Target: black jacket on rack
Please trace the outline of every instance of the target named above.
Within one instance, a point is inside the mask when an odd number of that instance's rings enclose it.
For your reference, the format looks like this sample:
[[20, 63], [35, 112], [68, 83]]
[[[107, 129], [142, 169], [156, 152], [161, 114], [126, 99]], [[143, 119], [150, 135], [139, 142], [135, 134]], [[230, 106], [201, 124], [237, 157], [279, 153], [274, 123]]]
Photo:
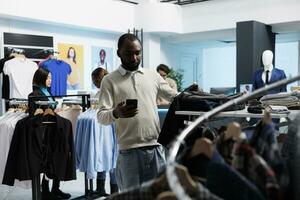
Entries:
[[[50, 101], [48, 99], [38, 86], [33, 86], [33, 92], [28, 96], [39, 97], [35, 98], [29, 99], [29, 116], [17, 122], [11, 144], [3, 179], [3, 184], [9, 185], [13, 185], [15, 179], [22, 180], [30, 180], [42, 173], [46, 173], [49, 178], [56, 178], [63, 181], [73, 180], [76, 179], [76, 165], [72, 126], [70, 121], [58, 115], [48, 115], [44, 116], [41, 114], [34, 116], [34, 113], [37, 108], [45, 109], [49, 107], [49, 105], [37, 105], [35, 101]], [[45, 121], [50, 121], [53, 123], [45, 123]]]
[[[3, 74], [3, 78], [2, 91], [2, 98], [7, 99], [9, 99], [9, 76]], [[3, 73], [3, 69], [6, 61], [10, 60], [14, 58], [14, 56], [10, 56], [12, 57], [6, 57], [0, 60], [0, 74]]]
[[[3, 179], [3, 184], [9, 185], [13, 185], [15, 179], [22, 180], [30, 180], [42, 173], [46, 173], [47, 176], [51, 178], [56, 178], [63, 181], [73, 180], [76, 179], [76, 164], [73, 138], [72, 125], [70, 121], [57, 115], [48, 115], [44, 116], [40, 114], [35, 116], [29, 116], [17, 122], [10, 148]], [[55, 122], [50, 124], [43, 124], [44, 120]]]

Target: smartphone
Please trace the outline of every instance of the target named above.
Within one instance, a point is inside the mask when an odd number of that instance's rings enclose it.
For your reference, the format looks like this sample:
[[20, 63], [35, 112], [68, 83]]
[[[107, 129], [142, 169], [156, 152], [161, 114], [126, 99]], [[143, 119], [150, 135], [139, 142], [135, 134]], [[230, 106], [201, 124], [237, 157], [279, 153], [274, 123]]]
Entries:
[[128, 106], [128, 105], [132, 108], [137, 108], [138, 102], [138, 100], [136, 99], [126, 99], [126, 106]]

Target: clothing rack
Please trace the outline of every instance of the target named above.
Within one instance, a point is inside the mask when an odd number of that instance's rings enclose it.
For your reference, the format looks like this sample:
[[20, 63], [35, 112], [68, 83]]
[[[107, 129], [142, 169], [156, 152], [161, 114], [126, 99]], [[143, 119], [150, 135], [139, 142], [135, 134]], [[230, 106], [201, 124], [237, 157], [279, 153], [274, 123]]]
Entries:
[[207, 112], [200, 116], [180, 133], [180, 134], [171, 145], [167, 161], [167, 165], [166, 172], [168, 184], [169, 184], [171, 189], [174, 193], [178, 199], [182, 199], [189, 200], [191, 199], [185, 191], [182, 186], [175, 171], [176, 156], [179, 150], [180, 146], [185, 144], [184, 140], [193, 130], [195, 128], [201, 123], [205, 121], [223, 111], [229, 107], [234, 105], [238, 105], [238, 104], [254, 98], [266, 93], [268, 90], [300, 80], [300, 75], [287, 79], [284, 79], [269, 85], [265, 85], [264, 87], [257, 90], [253, 91], [253, 93], [244, 95], [235, 99], [233, 99], [215, 108], [208, 112]]
[[[33, 104], [30, 103], [33, 102], [40, 105], [50, 105], [57, 104], [57, 102], [55, 101], [42, 101], [38, 100], [38, 99], [46, 97], [58, 98], [69, 97], [81, 97], [81, 104], [83, 112], [87, 110], [86, 109], [90, 107], [90, 105], [91, 105], [89, 100], [90, 98], [90, 94], [78, 94], [76, 95], [71, 95], [51, 96], [29, 96], [28, 101], [29, 106]], [[35, 200], [40, 200], [41, 196], [40, 183], [40, 176], [39, 176], [32, 178], [32, 199]], [[86, 174], [85, 175], [85, 193], [83, 196], [74, 198], [75, 199], [86, 199], [89, 197], [93, 190], [93, 180], [89, 180], [89, 182], [88, 182]]]
[[43, 53], [47, 55], [50, 55], [59, 54], [59, 52], [54, 50], [55, 49], [50, 48], [48, 49], [43, 49], [39, 51], [38, 51], [31, 56], [35, 56], [39, 54]]
[[19, 105], [28, 104], [28, 100], [26, 99], [12, 99], [10, 100], [9, 101], [9, 105], [11, 106], [15, 105]]
[[10, 53], [23, 54], [21, 55], [25, 54], [25, 50], [23, 49], [16, 48], [8, 47], [8, 50]]

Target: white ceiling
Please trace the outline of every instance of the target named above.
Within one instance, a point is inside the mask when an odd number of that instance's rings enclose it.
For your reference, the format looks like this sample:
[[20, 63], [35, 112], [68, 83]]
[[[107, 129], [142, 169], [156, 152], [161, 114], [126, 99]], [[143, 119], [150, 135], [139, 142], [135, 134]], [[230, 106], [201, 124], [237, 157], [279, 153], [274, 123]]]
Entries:
[[[226, 29], [228, 30], [223, 30], [203, 32], [184, 34], [171, 35], [165, 34], [160, 34], [161, 37], [163, 37], [165, 42], [173, 44], [183, 44], [188, 46], [199, 47], [220, 46], [224, 46], [229, 45], [236, 42], [236, 29]], [[276, 24], [272, 24], [272, 30], [276, 35], [276, 42], [291, 42], [300, 41], [300, 20], [295, 22], [291, 22]]]

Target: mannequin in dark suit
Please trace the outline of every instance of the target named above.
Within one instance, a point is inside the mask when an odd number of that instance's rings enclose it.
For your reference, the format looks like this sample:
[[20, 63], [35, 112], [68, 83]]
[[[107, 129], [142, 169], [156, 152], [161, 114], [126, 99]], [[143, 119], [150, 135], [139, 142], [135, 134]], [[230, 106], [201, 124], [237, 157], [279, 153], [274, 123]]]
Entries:
[[[263, 87], [267, 84], [270, 84], [286, 78], [285, 72], [282, 70], [273, 67], [273, 55], [272, 51], [268, 50], [265, 50], [262, 55], [262, 59], [264, 67], [263, 68], [258, 70], [254, 73], [253, 80], [253, 90]], [[287, 85], [282, 86], [268, 91], [268, 94], [273, 94], [287, 91], [286, 86]], [[265, 79], [269, 78], [268, 79], [268, 80]]]

